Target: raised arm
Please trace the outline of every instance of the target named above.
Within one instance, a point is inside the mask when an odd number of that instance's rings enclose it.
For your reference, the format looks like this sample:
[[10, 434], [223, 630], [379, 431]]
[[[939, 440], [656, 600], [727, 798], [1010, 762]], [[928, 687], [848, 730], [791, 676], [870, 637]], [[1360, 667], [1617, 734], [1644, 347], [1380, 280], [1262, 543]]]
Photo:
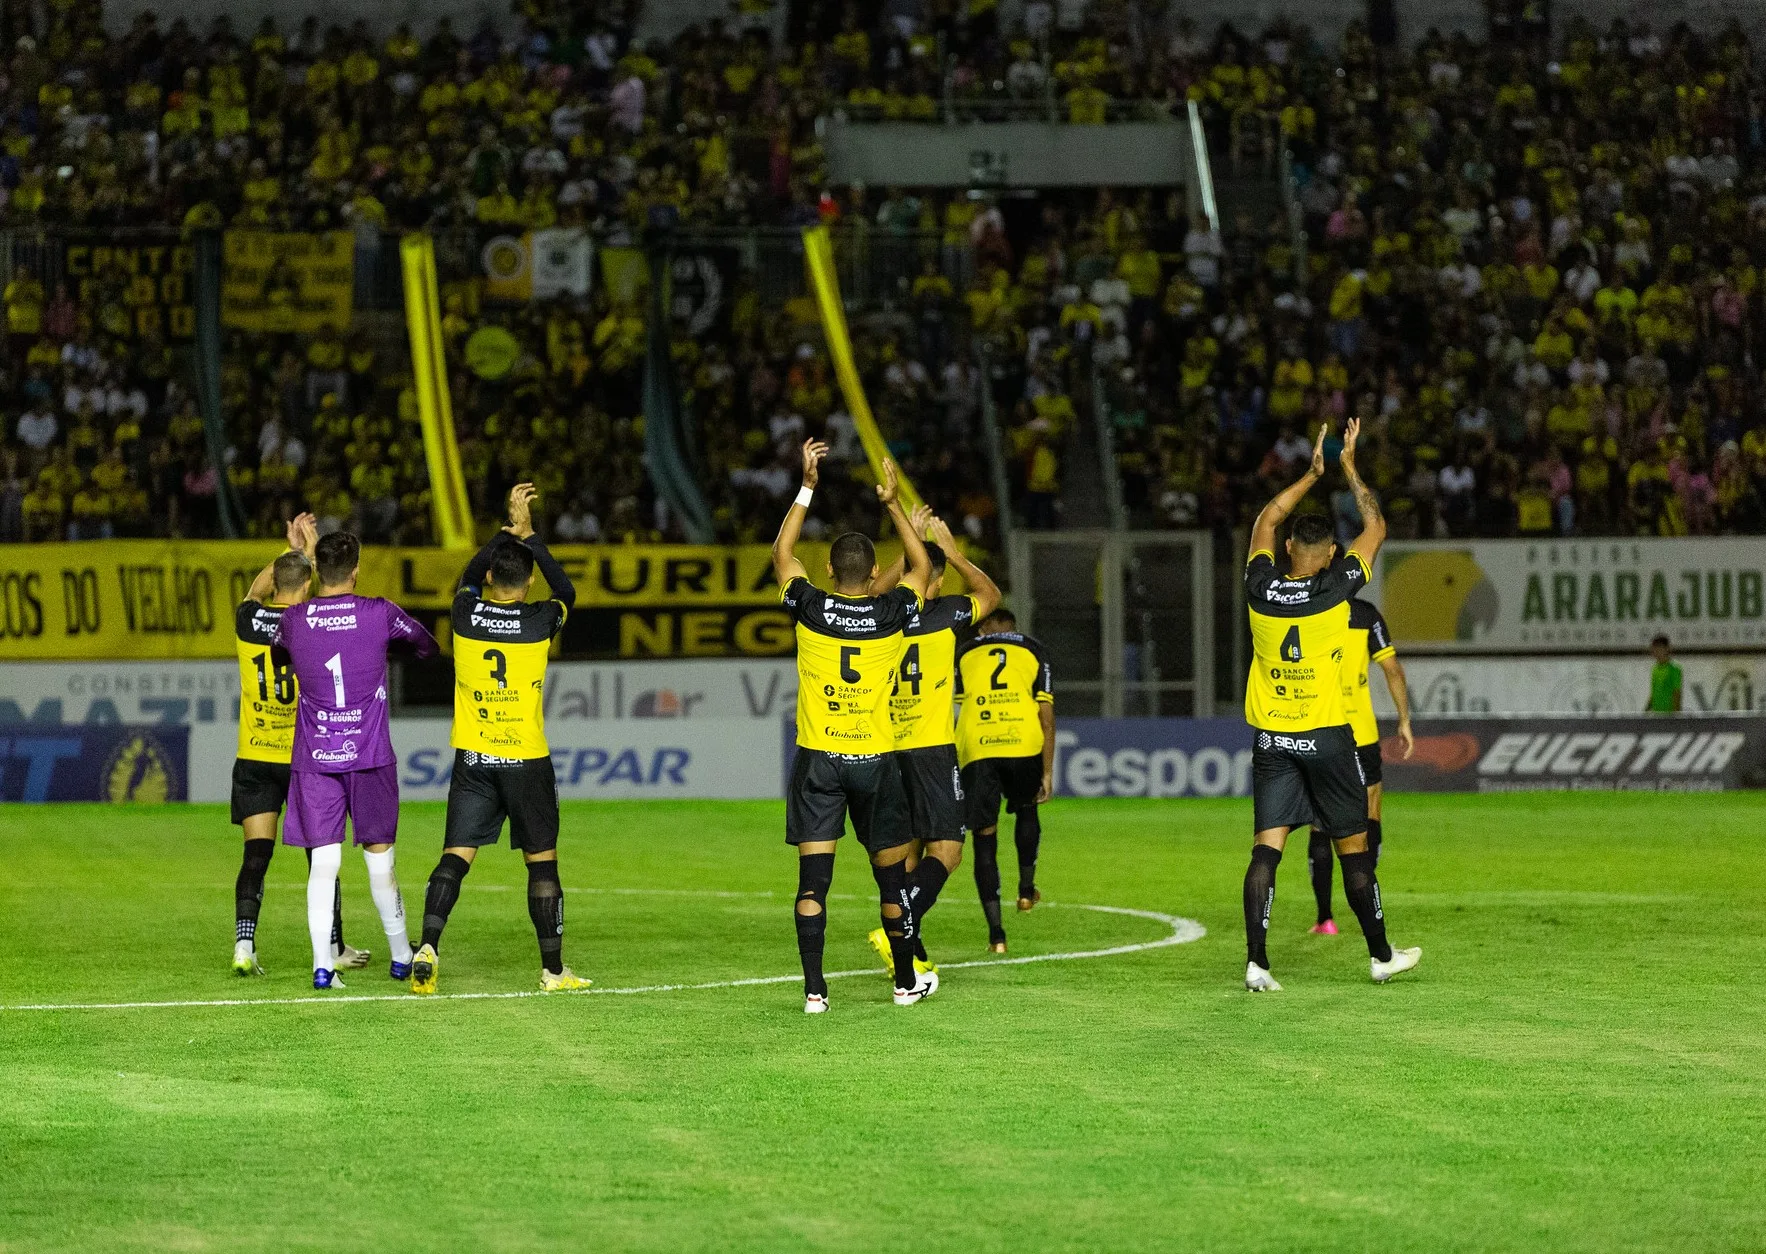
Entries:
[[556, 600], [563, 605], [567, 613], [574, 608], [576, 592], [573, 582], [544, 543], [536, 537], [530, 537], [525, 541], [533, 555], [537, 568], [551, 590], [551, 599]]
[[1349, 546], [1371, 569], [1375, 558], [1386, 537], [1387, 528], [1376, 497], [1360, 478], [1355, 463], [1354, 457], [1360, 424], [1358, 419], [1350, 418], [1346, 428], [1344, 446], [1340, 462], [1357, 505], [1364, 529]]
[[1262, 551], [1274, 553], [1277, 530], [1299, 505], [1313, 486], [1322, 476], [1324, 469], [1323, 444], [1329, 429], [1329, 423], [1321, 424], [1315, 443], [1309, 468], [1301, 478], [1280, 493], [1267, 504], [1257, 517], [1251, 533], [1250, 550], [1252, 554]]
[[[906, 569], [905, 549], [872, 581], [871, 596], [883, 595], [900, 584]], [[930, 506], [922, 504], [910, 514], [910, 524], [918, 536], [927, 537], [932, 513]]]
[[886, 458], [883, 463], [883, 481], [876, 486], [878, 497], [888, 512], [902, 541], [905, 561], [905, 569], [901, 582], [912, 588], [922, 600], [929, 595], [932, 578], [931, 562], [923, 541], [900, 504], [898, 479], [894, 461]]
[[[311, 562], [313, 558], [317, 536], [315, 516], [309, 513], [302, 513], [288, 523], [286, 530], [288, 550], [301, 552]], [[274, 578], [275, 558], [254, 578], [244, 600], [262, 603], [269, 599], [275, 591]]]
[[782, 590], [795, 578], [807, 578], [807, 572], [794, 553], [807, 512], [807, 504], [819, 480], [819, 464], [829, 450], [829, 445], [812, 438], [805, 441], [802, 447], [803, 465], [801, 488], [797, 498], [789, 508], [772, 547], [772, 562], [776, 581]]
[[950, 565], [956, 568], [976, 603], [975, 621], [979, 622], [987, 617], [999, 604], [1001, 597], [1000, 590], [991, 578], [963, 554], [957, 544], [948, 525], [935, 515], [930, 521], [932, 538], [945, 552]]
[[1398, 713], [1398, 734], [1403, 746], [1403, 757], [1408, 760], [1414, 752], [1414, 736], [1412, 728], [1407, 681], [1403, 666], [1395, 654], [1379, 660], [1395, 707]]

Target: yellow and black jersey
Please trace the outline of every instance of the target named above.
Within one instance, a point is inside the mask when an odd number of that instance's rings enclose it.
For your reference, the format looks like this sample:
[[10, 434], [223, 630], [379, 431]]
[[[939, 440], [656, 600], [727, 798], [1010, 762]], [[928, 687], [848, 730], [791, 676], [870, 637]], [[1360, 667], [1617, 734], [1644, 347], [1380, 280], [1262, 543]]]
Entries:
[[283, 764], [290, 763], [295, 729], [298, 686], [289, 657], [283, 649], [273, 643], [285, 607], [247, 600], [235, 611], [236, 648], [240, 673], [240, 698], [237, 758]]
[[954, 717], [955, 661], [958, 630], [974, 625], [978, 610], [972, 595], [936, 597], [910, 616], [904, 629], [905, 643], [889, 705], [894, 734], [894, 746], [897, 750], [954, 744]]
[[502, 602], [487, 598], [480, 587], [462, 586], [456, 594], [451, 611], [455, 680], [454, 716], [450, 743], [453, 747], [507, 759], [535, 759], [550, 755], [544, 728], [544, 686], [551, 640], [564, 628], [568, 608], [558, 600]]
[[1246, 593], [1254, 656], [1247, 685], [1245, 715], [1250, 726], [1263, 730], [1289, 732], [1345, 725], [1348, 721], [1343, 692], [1343, 673], [1350, 643], [1350, 601], [1367, 582], [1370, 571], [1360, 555], [1349, 551], [1319, 573], [1299, 580], [1282, 577], [1269, 550], [1253, 553], [1246, 573]]
[[1042, 752], [1044, 739], [1038, 704], [1053, 701], [1052, 672], [1044, 647], [1034, 639], [1015, 631], [981, 635], [960, 645], [956, 656], [958, 714], [956, 735], [960, 765], [980, 758], [1029, 756]]
[[870, 755], [890, 752], [895, 746], [888, 702], [904, 647], [904, 630], [911, 615], [921, 607], [917, 594], [905, 584], [884, 595], [850, 598], [822, 591], [800, 576], [787, 582], [780, 599], [796, 623], [798, 677], [797, 742], [800, 747], [847, 755]]
[[1369, 685], [1370, 665], [1396, 654], [1388, 626], [1377, 608], [1358, 598], [1349, 603], [1350, 611], [1348, 641], [1342, 671], [1344, 702], [1357, 746], [1375, 745], [1379, 740], [1379, 732], [1372, 706]]

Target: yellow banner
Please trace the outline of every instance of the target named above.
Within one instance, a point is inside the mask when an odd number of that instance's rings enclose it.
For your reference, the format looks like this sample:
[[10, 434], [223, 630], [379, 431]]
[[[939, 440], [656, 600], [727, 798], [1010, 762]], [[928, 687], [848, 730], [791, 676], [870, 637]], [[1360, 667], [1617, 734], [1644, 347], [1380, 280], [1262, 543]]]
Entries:
[[[886, 443], [869, 408], [854, 361], [835, 273], [831, 241], [825, 226], [803, 230], [806, 264], [822, 321], [825, 339], [834, 364], [837, 380], [874, 475], [881, 479], [883, 461], [889, 454]], [[900, 495], [904, 508], [911, 513], [923, 501], [911, 482], [898, 468]]]
[[254, 331], [312, 333], [328, 326], [341, 330], [349, 326], [353, 312], [354, 238], [353, 232], [295, 233], [228, 231], [224, 233], [221, 320], [225, 327]]
[[432, 238], [425, 234], [413, 234], [402, 239], [400, 248], [408, 334], [419, 415], [424, 438], [426, 465], [430, 478], [434, 537], [446, 550], [472, 547], [474, 526], [456, 439], [441, 327], [441, 312]]
[[[284, 549], [279, 542], [121, 540], [0, 546], [0, 660], [231, 658], [234, 652], [233, 614], [257, 573]], [[552, 551], [576, 585], [578, 610], [707, 611], [700, 616], [666, 613], [621, 624], [620, 652], [632, 655], [694, 653], [695, 632], [711, 632], [708, 617], [742, 607], [777, 607], [779, 595], [767, 546], [643, 545], [624, 546], [558, 545]], [[438, 611], [450, 606], [469, 554], [435, 548], [370, 547], [363, 550], [358, 590], [365, 595], [384, 596], [413, 611]], [[827, 544], [802, 544], [797, 551], [813, 580], [826, 585]], [[741, 652], [789, 651], [789, 624], [772, 647]], [[895, 559], [897, 545], [882, 544], [877, 558], [884, 566]]]

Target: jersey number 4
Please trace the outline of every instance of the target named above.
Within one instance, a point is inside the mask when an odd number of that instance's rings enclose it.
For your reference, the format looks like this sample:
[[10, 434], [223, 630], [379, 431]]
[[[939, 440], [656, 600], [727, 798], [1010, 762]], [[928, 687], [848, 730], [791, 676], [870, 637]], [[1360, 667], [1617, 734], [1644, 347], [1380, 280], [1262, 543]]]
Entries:
[[910, 685], [912, 696], [920, 696], [922, 676], [920, 664], [919, 643], [908, 645], [903, 655], [899, 670], [899, 674], [892, 695], [898, 694], [904, 681]]
[[1281, 643], [1280, 654], [1283, 660], [1289, 662], [1297, 662], [1302, 660], [1303, 656], [1299, 626], [1295, 625], [1289, 628]]

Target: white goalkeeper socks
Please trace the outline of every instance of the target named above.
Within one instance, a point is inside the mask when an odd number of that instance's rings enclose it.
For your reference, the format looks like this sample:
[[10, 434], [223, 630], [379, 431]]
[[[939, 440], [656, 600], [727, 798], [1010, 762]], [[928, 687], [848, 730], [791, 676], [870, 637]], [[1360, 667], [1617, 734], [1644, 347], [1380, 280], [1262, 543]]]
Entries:
[[307, 893], [308, 926], [312, 946], [314, 970], [335, 968], [332, 944], [334, 905], [342, 856], [341, 843], [312, 848]]
[[411, 963], [413, 953], [408, 937], [406, 918], [402, 897], [395, 878], [395, 853], [391, 848], [379, 853], [364, 850], [364, 859], [367, 867], [372, 898], [379, 913], [388, 942], [391, 961], [402, 965]]

